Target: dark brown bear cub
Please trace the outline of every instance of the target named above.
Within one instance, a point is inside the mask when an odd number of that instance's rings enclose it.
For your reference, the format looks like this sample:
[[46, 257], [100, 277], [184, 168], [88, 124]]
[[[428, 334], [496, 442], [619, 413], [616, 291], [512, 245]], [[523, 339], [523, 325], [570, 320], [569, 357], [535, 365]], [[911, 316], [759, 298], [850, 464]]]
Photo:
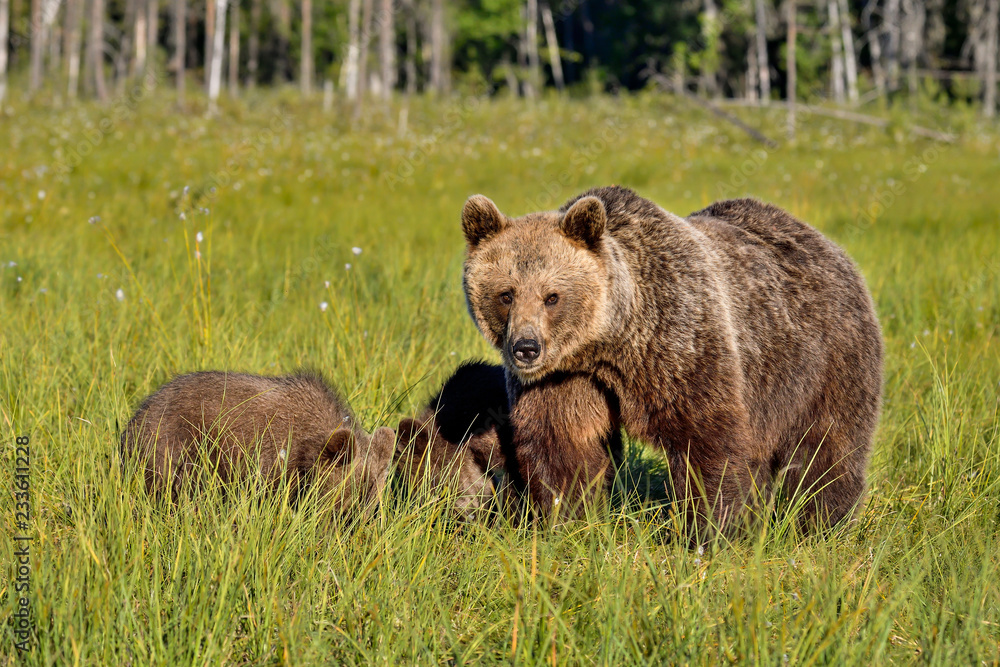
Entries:
[[[676, 494], [699, 527], [711, 516], [716, 526], [730, 526], [745, 503], [770, 491], [780, 477], [787, 493], [808, 499], [806, 513], [813, 522], [826, 526], [850, 514], [864, 491], [867, 461], [880, 407], [882, 342], [873, 304], [863, 280], [844, 252], [814, 229], [774, 206], [748, 199], [719, 202], [686, 218], [677, 217], [623, 187], [596, 188], [567, 202], [559, 211], [508, 218], [485, 196], [471, 196], [463, 209], [463, 230], [468, 244], [463, 280], [469, 312], [484, 337], [501, 351], [508, 374], [512, 413], [512, 444], [507, 469], [543, 513], [571, 489], [570, 475], [594, 475], [599, 442], [622, 426], [629, 435], [667, 450]], [[562, 406], [591, 405], [586, 413], [567, 417]]]
[[493, 507], [495, 498], [501, 492], [492, 473], [503, 468], [505, 464], [497, 433], [509, 420], [505, 375], [503, 367], [481, 362], [467, 362], [462, 364], [444, 384], [418, 417], [402, 419], [397, 428], [397, 467], [410, 487], [434, 493], [446, 488], [455, 494], [455, 514], [462, 520], [474, 519]]
[[265, 484], [275, 487], [282, 478], [287, 478], [293, 498], [315, 483], [323, 495], [331, 494], [338, 510], [346, 513], [370, 508], [378, 500], [389, 473], [395, 442], [393, 430], [382, 427], [371, 436], [361, 430], [347, 404], [317, 375], [303, 374], [281, 377], [264, 377], [245, 374], [209, 371], [179, 376], [145, 399], [124, 430], [121, 439], [123, 461], [137, 458], [143, 469], [146, 487], [150, 492], [169, 491], [175, 498], [187, 479], [206, 473], [217, 476], [223, 483], [237, 481], [258, 470]]

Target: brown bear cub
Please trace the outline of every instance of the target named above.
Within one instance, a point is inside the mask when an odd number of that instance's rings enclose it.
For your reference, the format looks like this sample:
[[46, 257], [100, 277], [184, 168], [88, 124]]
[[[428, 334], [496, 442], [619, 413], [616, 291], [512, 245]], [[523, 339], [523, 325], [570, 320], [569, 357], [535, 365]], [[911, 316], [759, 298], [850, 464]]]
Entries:
[[719, 202], [686, 218], [675, 216], [626, 188], [596, 188], [568, 201], [560, 210], [509, 219], [487, 198], [476, 194], [466, 202], [461, 219], [467, 247], [463, 281], [469, 312], [484, 337], [501, 351], [508, 376], [512, 410], [508, 473], [541, 513], [572, 489], [571, 478], [596, 474], [609, 457], [599, 446], [622, 426], [629, 435], [667, 450], [676, 495], [695, 526], [730, 527], [745, 504], [774, 491], [777, 484], [803, 500], [810, 524], [829, 525], [851, 514], [863, 493], [870, 446], [881, 406], [882, 341], [873, 303], [862, 277], [842, 250], [811, 227], [781, 209], [750, 199]]
[[480, 362], [466, 362], [450, 377], [417, 418], [404, 418], [396, 428], [397, 450], [396, 464], [410, 487], [432, 491], [448, 488], [456, 495], [455, 511], [459, 519], [470, 520], [491, 509], [500, 489], [492, 473], [504, 467], [505, 463], [499, 443], [498, 430], [504, 427], [509, 418], [504, 367]]
[[206, 471], [217, 476], [225, 485], [259, 472], [266, 484], [276, 487], [281, 479], [287, 479], [292, 500], [298, 497], [309, 487], [315, 484], [323, 497], [331, 493], [336, 510], [343, 512], [368, 509], [376, 503], [385, 485], [391, 465], [395, 438], [392, 429], [382, 427], [370, 436], [359, 427], [349, 407], [318, 375], [305, 373], [281, 377], [269, 377], [210, 371], [179, 376], [145, 399], [124, 430], [121, 439], [123, 461], [137, 458], [144, 470], [146, 489], [153, 493], [169, 489], [174, 499], [186, 481]]

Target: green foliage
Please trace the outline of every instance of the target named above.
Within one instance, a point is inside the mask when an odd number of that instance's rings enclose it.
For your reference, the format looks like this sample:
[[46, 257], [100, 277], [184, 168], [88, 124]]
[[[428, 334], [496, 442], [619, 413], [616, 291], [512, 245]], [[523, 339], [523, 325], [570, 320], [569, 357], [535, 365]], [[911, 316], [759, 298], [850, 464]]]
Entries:
[[[979, 663], [1000, 659], [1000, 536], [997, 531], [1000, 502], [1000, 254], [998, 136], [978, 124], [955, 146], [913, 139], [901, 114], [891, 131], [804, 116], [794, 144], [766, 150], [679, 99], [650, 94], [618, 98], [542, 99], [529, 107], [512, 100], [411, 100], [407, 136], [396, 136], [396, 115], [374, 114], [352, 129], [347, 107], [326, 115], [292, 95], [257, 94], [224, 105], [220, 118], [171, 115], [172, 97], [159, 90], [119, 118], [97, 105], [65, 111], [16, 105], [0, 130], [0, 315], [0, 484], [11, 489], [15, 435], [31, 436], [32, 592], [36, 629], [24, 664], [718, 664], [725, 661], [766, 664]], [[413, 413], [462, 358], [497, 358], [468, 321], [459, 281], [463, 247], [458, 214], [467, 195], [483, 191], [511, 215], [555, 206], [586, 187], [615, 182], [633, 186], [668, 209], [684, 215], [720, 197], [752, 194], [787, 208], [845, 246], [869, 281], [882, 322], [887, 353], [884, 411], [869, 475], [870, 491], [853, 522], [822, 538], [794, 535], [794, 508], [782, 505], [746, 538], [697, 554], [672, 539], [674, 526], [660, 506], [664, 462], [658, 453], [631, 442], [621, 487], [629, 496], [561, 528], [449, 525], [448, 499], [408, 498], [395, 488], [374, 520], [353, 527], [331, 520], [313, 498], [294, 511], [281, 499], [247, 488], [225, 500], [211, 487], [195, 501], [166, 507], [148, 499], [132, 466], [121, 469], [116, 434], [141, 398], [176, 373], [209, 367], [279, 374], [305, 365], [319, 368], [346, 392], [368, 430]], [[16, 603], [10, 574], [0, 585], [2, 655], [14, 661], [11, 615]], [[769, 136], [781, 137], [786, 117], [780, 110], [740, 112]], [[0, 514], [6, 535], [16, 534], [12, 496], [3, 493]], [[13, 563], [10, 539], [0, 560]]]

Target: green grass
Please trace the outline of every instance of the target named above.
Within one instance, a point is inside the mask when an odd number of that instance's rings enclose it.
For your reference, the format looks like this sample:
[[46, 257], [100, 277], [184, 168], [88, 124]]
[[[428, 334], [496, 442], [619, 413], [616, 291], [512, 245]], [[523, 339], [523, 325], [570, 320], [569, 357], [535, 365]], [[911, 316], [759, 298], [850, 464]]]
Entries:
[[[671, 97], [520, 102], [461, 98], [447, 103], [413, 102], [405, 138], [398, 135], [398, 106], [388, 118], [376, 110], [352, 129], [346, 107], [328, 116], [279, 92], [227, 105], [218, 119], [171, 113], [172, 99], [158, 91], [132, 104], [64, 110], [16, 105], [0, 122], [0, 429], [3, 437], [0, 519], [7, 535], [18, 533], [11, 494], [15, 435], [31, 436], [31, 601], [36, 621], [26, 664], [479, 664], [763, 663], [836, 664], [879, 662], [962, 664], [1000, 661], [1000, 385], [1000, 140], [995, 129], [955, 113], [927, 113], [918, 122], [959, 129], [963, 138], [952, 146], [911, 138], [901, 117], [887, 131], [825, 119], [804, 118], [796, 142], [768, 151]], [[156, 505], [119, 465], [117, 433], [141, 398], [178, 372], [214, 367], [275, 374], [306, 366], [319, 368], [348, 395], [368, 430], [413, 413], [461, 359], [496, 358], [466, 314], [459, 280], [464, 248], [458, 218], [466, 196], [481, 191], [511, 215], [554, 206], [588, 186], [624, 183], [676, 213], [686, 214], [719, 198], [749, 193], [787, 208], [842, 243], [862, 268], [875, 297], [886, 340], [885, 406], [870, 470], [870, 491], [854, 522], [821, 539], [765, 526], [752, 537], [700, 554], [679, 544], [655, 504], [639, 500], [594, 511], [591, 519], [554, 529], [448, 525], [445, 503], [391, 496], [374, 521], [353, 527], [332, 522], [309, 503], [294, 512], [279, 500], [244, 494], [223, 503], [215, 493], [171, 509]], [[0, 654], [13, 663], [14, 547], [5, 539], [0, 598]], [[662, 459], [633, 443], [629, 463], [634, 488], [655, 487]], [[744, 119], [783, 140], [783, 113], [740, 111]]]

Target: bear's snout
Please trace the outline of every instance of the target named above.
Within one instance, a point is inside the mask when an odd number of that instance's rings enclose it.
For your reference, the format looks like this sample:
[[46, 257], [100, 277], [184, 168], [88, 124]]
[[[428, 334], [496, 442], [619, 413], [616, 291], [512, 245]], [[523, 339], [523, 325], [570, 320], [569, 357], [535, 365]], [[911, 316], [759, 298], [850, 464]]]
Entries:
[[517, 362], [526, 363], [530, 363], [536, 360], [539, 356], [541, 351], [541, 347], [538, 341], [533, 338], [523, 338], [516, 341], [512, 347], [512, 355]]

